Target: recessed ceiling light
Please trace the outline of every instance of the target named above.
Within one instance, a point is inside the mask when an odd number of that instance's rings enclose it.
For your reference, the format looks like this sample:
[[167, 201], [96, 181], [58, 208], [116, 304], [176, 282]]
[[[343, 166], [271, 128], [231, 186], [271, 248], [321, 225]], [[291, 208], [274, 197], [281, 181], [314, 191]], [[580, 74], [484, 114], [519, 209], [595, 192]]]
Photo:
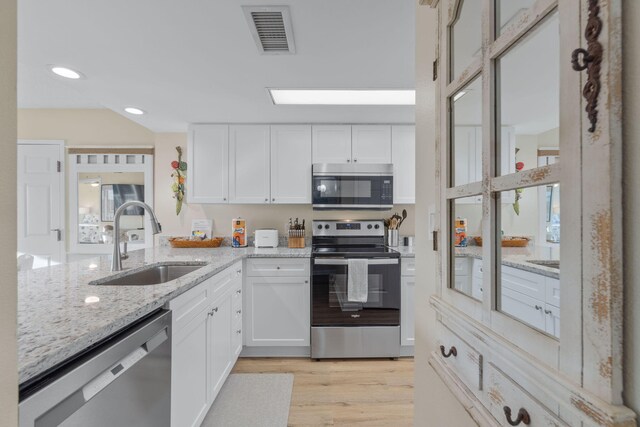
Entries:
[[85, 298], [85, 303], [88, 304], [96, 303], [100, 301], [100, 298], [96, 296], [89, 296]]
[[80, 79], [84, 76], [79, 72], [66, 67], [56, 66], [51, 66], [51, 71], [55, 74], [62, 77], [70, 79]]
[[137, 115], [141, 115], [145, 114], [145, 111], [135, 107], [127, 107], [123, 110], [126, 112], [130, 114]]
[[453, 101], [455, 102], [464, 96], [467, 92], [463, 91], [460, 91], [462, 92], [458, 92], [455, 96], [454, 94]]
[[346, 90], [324, 89], [268, 89], [274, 104], [279, 105], [415, 105], [415, 90], [400, 90], [378, 89], [367, 90], [361, 89]]

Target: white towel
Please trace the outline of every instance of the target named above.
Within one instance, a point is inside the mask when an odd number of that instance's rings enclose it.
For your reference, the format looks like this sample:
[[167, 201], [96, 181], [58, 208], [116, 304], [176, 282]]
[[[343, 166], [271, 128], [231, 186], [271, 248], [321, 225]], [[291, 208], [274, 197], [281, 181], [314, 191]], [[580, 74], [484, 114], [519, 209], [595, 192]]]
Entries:
[[348, 259], [348, 302], [359, 302], [366, 303], [368, 298], [368, 259]]

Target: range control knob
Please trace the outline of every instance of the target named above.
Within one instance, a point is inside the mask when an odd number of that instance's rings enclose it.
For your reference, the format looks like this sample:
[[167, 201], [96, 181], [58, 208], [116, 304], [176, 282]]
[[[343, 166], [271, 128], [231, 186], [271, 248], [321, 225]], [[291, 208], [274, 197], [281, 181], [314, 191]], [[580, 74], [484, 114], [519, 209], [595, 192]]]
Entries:
[[372, 229], [374, 227], [370, 224], [368, 224], [367, 227], [368, 229]]
[[329, 224], [325, 224], [324, 227], [325, 229], [329, 229], [330, 228]]
[[323, 228], [322, 224], [320, 224], [316, 227], [320, 230]]
[[376, 224], [375, 227], [376, 230], [380, 228], [380, 225], [378, 224]]

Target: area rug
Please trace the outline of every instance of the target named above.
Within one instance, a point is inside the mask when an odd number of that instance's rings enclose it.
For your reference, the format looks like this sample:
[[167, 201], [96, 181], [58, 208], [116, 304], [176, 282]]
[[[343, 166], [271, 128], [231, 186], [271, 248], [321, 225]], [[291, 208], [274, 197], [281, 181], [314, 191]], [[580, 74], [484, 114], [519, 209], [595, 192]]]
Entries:
[[283, 427], [287, 426], [288, 417], [294, 378], [294, 374], [231, 374], [226, 381], [203, 422], [201, 427]]

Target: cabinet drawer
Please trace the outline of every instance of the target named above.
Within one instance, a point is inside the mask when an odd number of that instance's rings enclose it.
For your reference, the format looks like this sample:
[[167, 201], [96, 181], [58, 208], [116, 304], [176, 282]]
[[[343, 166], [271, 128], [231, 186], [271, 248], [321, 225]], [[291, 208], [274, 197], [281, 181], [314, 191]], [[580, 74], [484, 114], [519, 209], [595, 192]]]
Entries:
[[235, 280], [242, 275], [242, 266], [241, 261], [229, 267], [215, 275], [211, 280], [211, 293], [213, 300], [218, 298], [227, 291], [233, 286]]
[[512, 290], [508, 288], [503, 288], [502, 291], [501, 311], [523, 321], [536, 328], [541, 330], [545, 330], [545, 315], [544, 311], [545, 305], [542, 301]]
[[511, 411], [511, 420], [516, 419], [521, 408], [525, 410], [529, 414], [530, 420], [529, 427], [544, 426], [567, 426], [554, 413], [540, 403], [524, 390], [493, 364], [489, 363], [487, 366], [486, 379], [486, 393], [483, 397], [490, 412], [500, 425], [504, 426], [508, 426], [507, 416], [504, 408], [508, 407]]
[[416, 264], [416, 262], [414, 258], [402, 258], [401, 261], [401, 275], [404, 276], [415, 276]]
[[211, 296], [210, 283], [212, 279], [210, 278], [184, 293], [175, 298], [168, 303], [168, 307], [172, 310], [172, 322], [174, 331], [178, 331], [182, 329], [193, 319], [200, 313], [207, 308], [211, 300]]
[[472, 262], [472, 276], [478, 278], [482, 281], [483, 273], [483, 263], [482, 259], [480, 259], [474, 258]]
[[232, 302], [232, 308], [234, 311], [242, 309], [242, 288], [241, 286], [237, 286], [232, 289], [232, 296], [231, 294]]
[[[457, 374], [472, 392], [476, 393], [483, 389], [482, 378], [483, 373], [482, 368], [483, 359], [481, 354], [445, 326], [442, 326], [438, 345], [437, 352], [443, 359]], [[445, 357], [448, 353], [449, 357]]]
[[298, 258], [294, 259], [288, 258], [256, 258], [247, 260], [247, 276], [256, 277], [263, 277], [276, 276], [281, 277], [285, 276], [294, 277], [306, 277], [310, 275], [310, 262], [308, 258]]
[[502, 287], [527, 295], [540, 301], [545, 301], [545, 276], [518, 269], [503, 265], [501, 270], [502, 274]]

